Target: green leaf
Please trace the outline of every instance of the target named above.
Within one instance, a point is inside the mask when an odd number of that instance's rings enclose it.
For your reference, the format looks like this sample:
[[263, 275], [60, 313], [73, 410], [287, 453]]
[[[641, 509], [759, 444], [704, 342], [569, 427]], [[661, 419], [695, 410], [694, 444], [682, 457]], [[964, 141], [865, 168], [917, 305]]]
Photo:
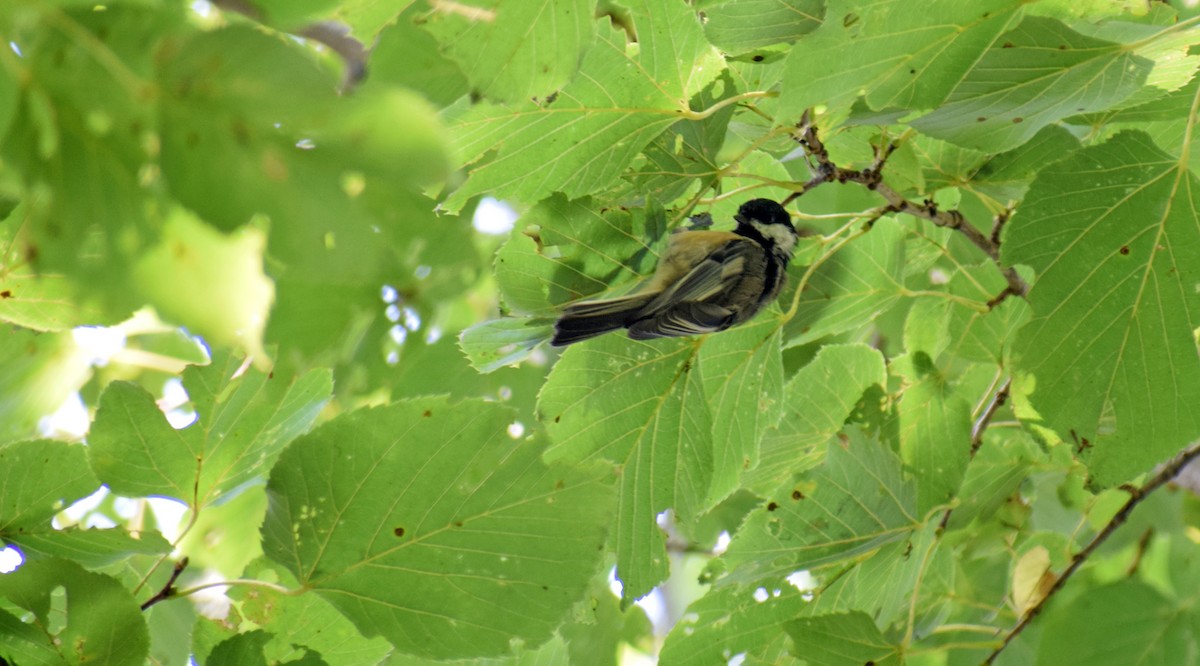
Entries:
[[415, 0], [343, 0], [336, 11], [335, 16], [351, 27], [354, 34], [365, 43], [371, 43], [382, 30], [415, 3]]
[[1052, 19], [1028, 17], [987, 52], [938, 109], [912, 122], [912, 126], [924, 133], [967, 147], [994, 152], [1010, 149], [1027, 141], [1046, 125], [1075, 114], [1099, 111], [1111, 107], [1132, 95], [1144, 83], [1153, 63], [1120, 45], [1085, 36]]
[[[577, 76], [553, 98], [510, 106], [479, 104], [450, 125], [459, 165], [473, 164], [468, 180], [450, 196], [444, 207], [456, 211], [470, 198], [481, 193], [532, 203], [558, 191], [572, 198], [595, 192], [608, 185], [654, 137], [689, 111], [688, 101], [718, 76], [724, 64], [718, 52], [707, 43], [694, 13], [688, 6], [668, 0], [654, 0], [639, 4], [633, 15], [639, 42], [635, 51], [627, 48], [625, 33], [601, 22], [596, 42], [584, 55]], [[497, 151], [493, 159], [480, 161], [489, 151]]]
[[1191, 660], [1198, 649], [1197, 636], [1200, 620], [1188, 603], [1168, 599], [1149, 585], [1134, 579], [1127, 579], [1101, 587], [1086, 590], [1069, 604], [1059, 607], [1053, 606], [1043, 621], [1045, 625], [1037, 655], [1037, 663], [1046, 665], [1065, 663], [1062, 659], [1101, 666], [1184, 663]]
[[851, 613], [798, 619], [784, 625], [795, 644], [793, 654], [804, 659], [811, 666], [860, 666], [867, 663], [890, 666], [902, 663], [899, 647], [886, 640], [869, 616], [861, 611]]
[[149, 659], [151, 664], [178, 664], [185, 663], [191, 655], [191, 635], [196, 616], [195, 605], [188, 603], [161, 603], [153, 606], [144, 613], [150, 634], [150, 652]]
[[885, 362], [880, 352], [865, 345], [825, 345], [816, 357], [789, 381], [783, 399], [783, 417], [779, 424], [764, 435], [760, 463], [745, 478], [745, 483], [760, 492], [772, 491], [782, 482], [818, 463], [824, 453], [824, 445], [840, 431], [866, 389], [872, 385], [886, 386]]
[[705, 595], [690, 605], [678, 623], [667, 636], [659, 656], [661, 664], [689, 664], [720, 663], [736, 653], [758, 653], [764, 646], [782, 638], [784, 623], [802, 613], [813, 601], [790, 584], [782, 584], [775, 594], [763, 588], [755, 589], [743, 586], [723, 586], [710, 589]]
[[0, 444], [33, 436], [40, 418], [56, 410], [89, 379], [91, 372], [91, 360], [85, 352], [79, 348], [69, 333], [36, 333], [6, 326], [0, 337]]
[[216, 645], [208, 657], [209, 662], [215, 664], [245, 664], [249, 666], [269, 666], [265, 656], [263, 652], [266, 644], [274, 635], [262, 630], [255, 630], [230, 637]]
[[[797, 117], [803, 109], [822, 104], [832, 107], [846, 107], [862, 94], [872, 109], [900, 108], [909, 109], [929, 109], [940, 103], [974, 63], [1008, 25], [1020, 3], [1010, 0], [990, 0], [965, 3], [952, 0], [925, 2], [919, 12], [902, 0], [830, 0], [822, 26], [796, 43], [788, 57], [781, 106]], [[837, 63], [836, 67], [824, 67], [819, 63]]]
[[[446, 107], [469, 91], [467, 80], [458, 65], [441, 53], [433, 36], [415, 24], [422, 6], [414, 4], [404, 11], [394, 23], [383, 28], [370, 54], [370, 70], [368, 79], [363, 84], [363, 89], [370, 89], [378, 84], [402, 86], [419, 92], [435, 104]], [[363, 0], [377, 2], [380, 0]]]
[[[14, 572], [0, 576], [0, 597], [31, 613], [31, 618], [24, 621], [0, 609], [0, 656], [21, 664], [102, 664], [142, 666], [149, 650], [148, 631], [137, 603], [119, 582], [109, 576], [85, 571], [78, 564], [65, 560], [53, 559], [26, 563]], [[61, 588], [65, 597], [65, 618], [51, 617], [51, 600]]]
[[182, 210], [177, 210], [166, 220], [160, 244], [147, 250], [133, 270], [141, 292], [149, 303], [164, 317], [187, 327], [213, 344], [236, 347], [258, 359], [265, 358], [262, 341], [263, 332], [274, 294], [274, 286], [264, 274], [262, 262], [267, 238], [261, 230], [244, 228], [226, 236]]
[[330, 283], [378, 285], [397, 248], [385, 241], [390, 209], [410, 210], [414, 203], [408, 184], [445, 174], [442, 128], [433, 108], [416, 93], [380, 85], [353, 97], [338, 98], [333, 73], [321, 70], [300, 47], [241, 25], [197, 34], [180, 45], [179, 56], [166, 62], [158, 74], [164, 94], [161, 167], [170, 193], [204, 220], [227, 232], [244, 224], [257, 214], [271, 218], [270, 253], [299, 275], [321, 275]]
[[88, 465], [85, 447], [51, 440], [37, 440], [10, 444], [0, 447], [0, 540], [21, 545], [28, 535], [51, 532], [50, 521], [55, 514], [98, 489], [101, 484]]
[[595, 0], [533, 0], [517, 3], [502, 3], [498, 0], [488, 0], [471, 7], [471, 15], [448, 11], [434, 11], [422, 26], [438, 39], [445, 54], [459, 64], [473, 90], [485, 97], [502, 102], [520, 102], [549, 95], [571, 79], [583, 53], [589, 48], [594, 38]]
[[529, 357], [537, 346], [550, 338], [553, 332], [552, 321], [532, 318], [508, 318], [482, 322], [463, 331], [460, 337], [460, 346], [472, 366], [481, 373], [489, 373], [521, 362]]
[[[863, 560], [850, 565], [847, 571], [832, 573], [821, 581], [824, 585], [807, 609], [806, 615], [814, 616], [861, 611], [873, 618], [877, 626], [887, 627], [898, 621], [907, 621], [910, 612], [923, 601], [940, 600], [946, 591], [934, 589], [934, 578], [941, 572], [952, 572], [955, 568], [954, 553], [950, 548], [938, 548], [939, 528], [937, 521], [932, 521], [905, 538], [885, 545]], [[913, 593], [919, 593], [920, 598], [914, 600]]]
[[1021, 200], [1036, 173], [1047, 166], [1070, 155], [1081, 147], [1080, 141], [1060, 125], [1051, 125], [1042, 129], [1027, 142], [1010, 151], [995, 156], [981, 165], [971, 177], [971, 187], [1003, 202]]
[[1013, 352], [1016, 370], [1030, 376], [1030, 400], [1044, 423], [1079, 449], [1098, 483], [1109, 484], [1126, 480], [1175, 452], [1200, 434], [1200, 415], [1191, 407], [1200, 401], [1200, 364], [1193, 332], [1200, 324], [1200, 296], [1193, 287], [1200, 282], [1200, 213], [1194, 201], [1195, 178], [1174, 159], [1157, 149], [1143, 133], [1127, 132], [1043, 170], [1031, 189], [1020, 215], [1008, 225], [1001, 254], [1005, 263], [1030, 265], [1039, 276], [1028, 297], [1034, 317], [1019, 333]]
[[957, 494], [970, 458], [972, 425], [970, 404], [947, 385], [947, 379], [924, 351], [892, 361], [892, 371], [904, 377], [906, 384], [898, 409], [900, 424], [900, 455], [905, 464], [913, 470], [918, 481], [918, 512], [923, 516], [932, 509], [949, 503]]
[[1103, 113], [1070, 118], [1069, 122], [1079, 121], [1093, 123], [1125, 123], [1171, 121], [1187, 116], [1200, 86], [1200, 79], [1194, 79], [1190, 84], [1179, 90], [1153, 100], [1131, 107]]
[[590, 199], [571, 201], [560, 195], [555, 195], [541, 202], [522, 217], [496, 256], [495, 273], [502, 297], [508, 307], [519, 312], [540, 313], [569, 301], [652, 274], [659, 255], [655, 248], [665, 241], [666, 220], [663, 209], [653, 206], [632, 211], [598, 211]]
[[[635, 174], [627, 177], [636, 191], [643, 194], [651, 201], [666, 203], [674, 202], [695, 186], [702, 188], [712, 187], [719, 182], [723, 163], [719, 155], [729, 133], [729, 124], [737, 107], [730, 103], [701, 120], [682, 120], [675, 123], [652, 141], [642, 152], [647, 164]], [[703, 108], [710, 108], [736, 95], [740, 91], [727, 69], [723, 74], [693, 99], [692, 103]]]
[[639, 342], [612, 335], [569, 347], [553, 368], [540, 395], [538, 409], [554, 444], [546, 451], [546, 460], [585, 461], [603, 459], [621, 465], [619, 496], [613, 537], [625, 604], [646, 594], [666, 577], [669, 568], [664, 535], [655, 522], [656, 515], [671, 508], [687, 523], [703, 508], [713, 473], [712, 423], [697, 366], [697, 341], [673, 339]]
[[88, 568], [99, 568], [108, 566], [135, 555], [165, 555], [171, 552], [173, 546], [156, 530], [142, 530], [136, 536], [121, 527], [104, 529], [71, 527], [59, 530], [46, 525], [38, 529], [28, 529], [11, 539], [27, 557], [42, 556], [68, 558]]
[[268, 486], [270, 506], [263, 528], [264, 551], [351, 619], [365, 636], [381, 634], [404, 652], [435, 658], [463, 658], [503, 654], [514, 636], [534, 645], [548, 639], [598, 569], [604, 541], [603, 523], [612, 506], [602, 470], [585, 471], [541, 464], [542, 447], [532, 439], [514, 441], [505, 431], [513, 418], [512, 411], [494, 403], [467, 400], [452, 406], [445, 399], [427, 398], [344, 414], [298, 440], [279, 459]]
[[573, 621], [563, 625], [557, 632], [567, 644], [571, 666], [619, 666], [622, 656], [627, 652], [622, 647], [626, 644], [643, 648], [653, 637], [653, 626], [641, 606], [632, 606], [624, 610], [620, 608], [618, 600], [613, 594], [606, 576], [593, 578], [593, 585], [587, 596], [578, 604]]
[[791, 42], [816, 29], [820, 24], [825, 11], [825, 3], [821, 0], [725, 0], [703, 10], [705, 18], [705, 33], [712, 43], [726, 53], [737, 54], [785, 42]]
[[261, 12], [261, 20], [266, 23], [283, 28], [295, 28], [322, 16], [332, 8], [338, 6], [338, 0], [251, 0], [253, 5]]
[[31, 212], [30, 206], [21, 203], [0, 226], [0, 282], [0, 321], [39, 331], [62, 331], [84, 324], [113, 324], [117, 320], [103, 309], [80, 298], [78, 286], [72, 282], [72, 276], [65, 272], [38, 271], [30, 259], [30, 252], [36, 253], [32, 246], [22, 240], [24, 236], [22, 232], [37, 222]]
[[[1025, 300], [1010, 296], [983, 313], [957, 302], [950, 304], [945, 329], [949, 340], [947, 351], [956, 356], [966, 359], [1003, 365], [1002, 360], [1017, 331], [1030, 317], [1029, 305]], [[950, 280], [948, 290], [953, 295], [984, 304], [999, 296], [1008, 285], [993, 263], [963, 266]]]
[[[367, 254], [381, 259], [380, 264], [369, 270], [370, 275], [336, 277], [320, 271], [289, 270], [276, 280], [277, 296], [266, 333], [268, 341], [280, 347], [280, 360], [304, 369], [316, 364], [348, 364], [355, 361], [368, 366], [368, 372], [377, 372], [386, 356], [384, 349], [395, 343], [392, 328], [401, 325], [388, 319], [388, 311], [408, 306], [424, 314], [452, 300], [477, 281], [483, 265], [475, 244], [468, 216], [434, 215], [431, 200], [397, 190], [378, 201], [380, 230], [370, 241], [376, 247]], [[306, 249], [304, 262], [319, 260], [319, 252], [309, 257]], [[395, 302], [385, 302], [382, 297], [392, 291]]]
[[285, 445], [312, 425], [332, 390], [329, 370], [314, 370], [291, 381], [248, 368], [237, 374], [241, 360], [225, 354], [214, 358], [212, 365], [185, 369], [183, 381], [198, 415], [197, 422], [178, 431], [169, 424], [149, 393], [128, 381], [112, 382], [104, 392], [89, 439], [90, 460], [100, 479], [116, 493], [133, 496], [160, 495], [180, 499], [196, 510], [237, 493], [243, 485], [262, 479]]
[[[355, 666], [361, 664], [377, 664], [392, 651], [392, 645], [381, 637], [365, 639], [349, 619], [317, 594], [285, 595], [270, 589], [258, 588], [234, 588], [229, 595], [240, 603], [245, 619], [268, 632], [268, 639], [261, 646], [262, 653], [273, 663], [289, 663], [316, 652], [327, 666]], [[244, 575], [279, 583], [290, 589], [296, 586], [295, 580], [283, 567], [261, 559], [250, 566]], [[216, 661], [212, 663], [241, 663]], [[217, 658], [215, 651], [210, 659]]]
[[1145, 81], [1145, 86], [1121, 103], [1120, 107], [1134, 107], [1179, 90], [1193, 80], [1200, 65], [1200, 56], [1187, 54], [1191, 48], [1200, 41], [1200, 37], [1194, 27], [1179, 29], [1174, 26], [1178, 19], [1173, 16], [1167, 16], [1162, 24], [1121, 21], [1079, 22], [1072, 25], [1077, 30], [1089, 36], [1123, 44], [1135, 54], [1153, 62], [1153, 66]]
[[876, 222], [870, 232], [850, 243], [818, 268], [806, 286], [796, 314], [785, 328], [786, 345], [793, 346], [813, 341], [829, 335], [854, 329], [868, 324], [898, 301], [903, 293], [902, 276], [905, 249], [904, 242], [906, 231], [900, 224], [888, 218], [882, 218]]
[[1034, 464], [1041, 461], [1044, 457], [1028, 434], [1021, 431], [1006, 431], [1003, 435], [988, 433], [982, 445], [967, 467], [959, 495], [961, 503], [953, 512], [949, 527], [953, 529], [969, 525], [973, 519], [988, 519], [1014, 494], [1034, 469]]
[[5, 31], [5, 44], [18, 44], [23, 57], [6, 56], [4, 68], [15, 74], [27, 93], [0, 148], [6, 171], [16, 173], [27, 190], [30, 220], [24, 240], [38, 270], [67, 277], [85, 298], [87, 307], [102, 310], [105, 323], [126, 317], [137, 305], [127, 274], [142, 250], [157, 240], [159, 197], [149, 170], [142, 169], [155, 161], [156, 127], [153, 82], [155, 55], [183, 25], [184, 6], [145, 7], [123, 2], [100, 13], [91, 7], [57, 7], [35, 12], [23, 7], [22, 18]]
[[759, 463], [759, 443], [765, 431], [777, 423], [785, 407], [779, 399], [783, 389], [783, 370], [780, 349], [781, 316], [773, 309], [752, 323], [707, 339], [699, 354], [700, 370], [712, 417], [712, 440], [714, 447], [713, 477], [706, 504], [713, 507], [738, 488], [743, 471], [754, 468]]
[[519, 410], [519, 416], [523, 422], [532, 425], [537, 395], [549, 370], [549, 364], [540, 356], [516, 367], [497, 368], [486, 374], [481, 374], [464, 355], [457, 339], [444, 337], [431, 344], [413, 337], [407, 338], [400, 350], [400, 358], [389, 376], [392, 397], [396, 399], [434, 395], [448, 395], [453, 399], [481, 397], [509, 404]]
[[18, 82], [7, 69], [0, 69], [0, 140], [6, 135], [11, 124], [18, 111], [18, 105], [20, 100]]
[[234, 579], [242, 576], [247, 566], [262, 555], [260, 528], [267, 509], [265, 486], [255, 486], [246, 489], [238, 495], [216, 505], [207, 507], [197, 514], [191, 528], [175, 545], [175, 549], [179, 554], [188, 556], [192, 569], [216, 572], [226, 579]]
[[829, 447], [825, 464], [797, 483], [788, 483], [777, 489], [767, 504], [749, 515], [721, 559], [727, 572], [723, 580], [734, 582], [783, 577], [799, 570], [817, 568], [866, 552], [903, 537], [920, 525], [915, 484], [902, 478], [900, 460], [880, 443], [867, 439], [856, 430], [851, 430], [844, 441]]

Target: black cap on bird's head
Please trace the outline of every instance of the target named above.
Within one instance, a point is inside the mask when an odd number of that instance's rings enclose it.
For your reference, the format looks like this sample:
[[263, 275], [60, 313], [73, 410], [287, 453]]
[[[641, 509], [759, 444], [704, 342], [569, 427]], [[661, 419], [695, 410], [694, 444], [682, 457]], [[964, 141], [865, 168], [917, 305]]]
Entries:
[[735, 218], [740, 224], [748, 224], [752, 220], [765, 224], [780, 224], [794, 230], [790, 216], [784, 207], [772, 200], [760, 198], [748, 201], [740, 206]]

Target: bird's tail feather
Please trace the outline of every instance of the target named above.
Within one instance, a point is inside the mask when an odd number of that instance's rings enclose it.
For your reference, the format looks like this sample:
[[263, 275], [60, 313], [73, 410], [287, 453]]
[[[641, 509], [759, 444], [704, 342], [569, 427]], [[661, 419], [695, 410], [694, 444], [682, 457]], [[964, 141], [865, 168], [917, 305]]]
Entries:
[[585, 340], [629, 325], [635, 317], [653, 298], [655, 293], [648, 294], [635, 294], [609, 299], [585, 301], [567, 306], [555, 325], [555, 334], [551, 341], [552, 346], [564, 346]]

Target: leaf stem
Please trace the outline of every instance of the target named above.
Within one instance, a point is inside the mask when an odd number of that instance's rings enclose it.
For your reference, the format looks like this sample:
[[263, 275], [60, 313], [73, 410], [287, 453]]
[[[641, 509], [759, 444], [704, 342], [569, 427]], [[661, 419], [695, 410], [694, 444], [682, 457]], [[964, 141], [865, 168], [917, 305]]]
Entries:
[[[171, 544], [172, 551], [174, 551], [197, 522], [198, 512], [193, 505], [189, 507], [189, 520], [185, 526]], [[132, 591], [135, 595], [149, 580], [161, 565], [170, 558], [170, 554], [162, 556], [150, 569], [137, 585], [133, 589]]]
[[1157, 489], [1172, 479], [1190, 462], [1200, 456], [1200, 442], [1178, 453], [1171, 461], [1164, 465], [1140, 487], [1122, 486], [1130, 495], [1125, 503], [1083, 549], [1074, 555], [1066, 568], [1040, 600], [1023, 614], [1018, 622], [1005, 636], [1002, 642], [982, 663], [986, 666], [993, 663], [999, 656], [1032, 622], [1042, 611], [1051, 598], [1055, 596], [1090, 557], [1128, 518], [1135, 508]]
[[242, 586], [268, 589], [285, 596], [298, 596], [307, 592], [308, 588], [303, 587], [293, 589], [271, 582], [252, 579], [236, 579], [206, 583], [176, 591], [172, 596], [177, 597], [187, 596], [206, 589], [224, 586]]
[[940, 291], [920, 290], [911, 290], [902, 287], [900, 291], [900, 295], [913, 298], [920, 297], [929, 297], [942, 298], [950, 301], [982, 314], [986, 314], [990, 309], [987, 304], [964, 297]]
[[732, 96], [716, 103], [701, 111], [685, 111], [680, 114], [680, 117], [691, 120], [702, 120], [709, 117], [725, 107], [736, 104], [749, 99], [772, 98], [778, 96], [778, 93], [771, 91], [752, 91]]

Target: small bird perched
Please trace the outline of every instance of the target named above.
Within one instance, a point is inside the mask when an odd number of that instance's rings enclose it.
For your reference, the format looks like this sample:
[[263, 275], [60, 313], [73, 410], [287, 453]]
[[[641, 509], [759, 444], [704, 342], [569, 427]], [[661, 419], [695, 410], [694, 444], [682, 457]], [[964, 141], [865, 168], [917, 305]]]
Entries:
[[776, 201], [756, 198], [741, 205], [735, 217], [738, 225], [733, 232], [713, 231], [685, 231], [674, 234], [653, 275], [632, 294], [616, 298], [577, 302], [567, 306], [556, 323], [552, 346], [564, 346], [622, 328], [628, 329], [628, 337], [637, 340], [694, 335], [721, 331], [750, 319], [777, 297], [785, 281], [786, 273], [798, 236], [786, 210]]

